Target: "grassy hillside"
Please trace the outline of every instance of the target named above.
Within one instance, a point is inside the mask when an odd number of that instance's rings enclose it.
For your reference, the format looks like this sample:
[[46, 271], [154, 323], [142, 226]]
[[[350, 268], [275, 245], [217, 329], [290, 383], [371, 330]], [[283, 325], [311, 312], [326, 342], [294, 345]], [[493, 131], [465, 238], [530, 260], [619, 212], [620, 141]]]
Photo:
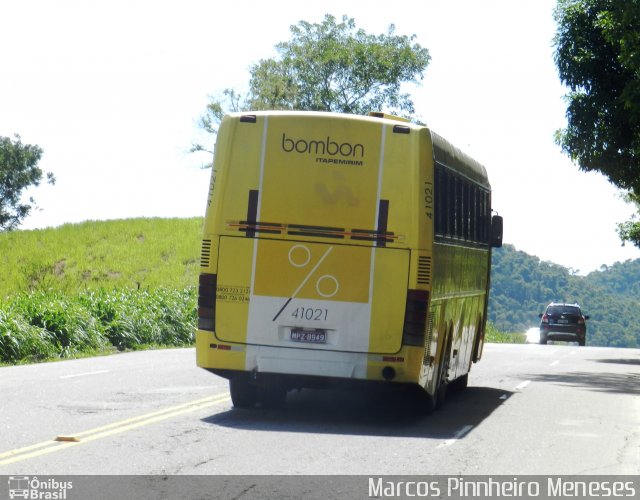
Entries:
[[53, 290], [72, 292], [102, 288], [141, 288], [152, 289], [163, 286], [179, 289], [197, 284], [202, 218], [180, 219], [149, 218], [106, 221], [90, 221], [79, 224], [67, 224], [57, 228], [0, 233], [0, 299], [22, 291]]
[[192, 344], [196, 319], [196, 302], [202, 218], [187, 219], [135, 219], [82, 223], [41, 230], [0, 233], [0, 362], [14, 363], [154, 346], [183, 346]]

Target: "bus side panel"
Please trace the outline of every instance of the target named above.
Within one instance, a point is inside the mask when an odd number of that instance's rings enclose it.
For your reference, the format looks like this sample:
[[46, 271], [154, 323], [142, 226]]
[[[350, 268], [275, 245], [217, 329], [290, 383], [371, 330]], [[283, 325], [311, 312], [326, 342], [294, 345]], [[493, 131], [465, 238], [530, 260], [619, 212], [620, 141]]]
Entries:
[[[434, 331], [430, 348], [433, 352], [437, 352], [434, 366], [439, 366], [445, 356], [449, 355], [448, 381], [468, 373], [478, 326], [481, 322], [487, 290], [488, 249], [472, 248], [437, 242], [434, 246], [434, 254], [433, 305], [439, 305], [439, 315], [434, 320]], [[427, 385], [435, 388], [437, 370], [434, 370]], [[445, 354], [445, 347], [451, 335], [451, 351]]]

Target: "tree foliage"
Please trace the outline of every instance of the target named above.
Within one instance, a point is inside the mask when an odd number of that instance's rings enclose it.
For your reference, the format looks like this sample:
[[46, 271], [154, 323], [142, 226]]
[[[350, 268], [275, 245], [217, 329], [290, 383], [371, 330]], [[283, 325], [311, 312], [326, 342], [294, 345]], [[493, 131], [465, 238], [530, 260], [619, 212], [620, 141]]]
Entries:
[[[291, 40], [276, 44], [277, 57], [262, 60], [250, 67], [249, 91], [246, 95], [230, 89], [225, 90], [219, 98], [213, 98], [200, 122], [202, 129], [214, 135], [225, 111], [268, 110], [266, 109], [325, 111], [359, 114], [382, 110], [408, 118], [415, 113], [413, 102], [409, 94], [402, 91], [402, 83], [419, 83], [430, 60], [429, 51], [415, 42], [415, 36], [396, 35], [394, 25], [390, 25], [385, 34], [374, 35], [357, 28], [354, 19], [343, 16], [339, 23], [332, 15], [326, 15], [320, 24], [301, 21], [290, 28]], [[197, 144], [192, 147], [192, 151], [209, 151], [208, 147]]]
[[[23, 199], [23, 191], [30, 186], [38, 186], [42, 180], [44, 173], [37, 165], [43, 153], [42, 149], [36, 145], [22, 144], [20, 136], [15, 134], [14, 140], [8, 137], [0, 137], [0, 231], [6, 231], [15, 229], [31, 211], [35, 203], [31, 196], [26, 203]], [[54, 184], [55, 179], [51, 173], [46, 173], [48, 183]]]
[[[636, 197], [640, 196], [640, 35], [640, 0], [559, 0], [555, 15], [558, 25], [555, 38], [555, 61], [561, 81], [571, 90], [567, 95], [567, 127], [557, 133], [556, 139], [563, 151], [585, 171], [599, 171], [617, 186], [631, 193]], [[630, 220], [619, 233], [623, 239], [640, 246], [640, 224]]]
[[314, 24], [303, 21], [291, 27], [291, 40], [277, 44], [278, 58], [262, 60], [251, 68], [249, 103], [253, 109], [293, 109], [363, 114], [373, 110], [387, 109], [394, 114], [414, 114], [413, 103], [409, 95], [401, 92], [401, 84], [405, 82], [419, 83], [430, 59], [427, 49], [414, 42], [415, 34], [411, 37], [396, 35], [394, 25], [390, 25], [386, 34], [373, 35], [357, 28], [354, 20], [344, 15], [340, 23], [331, 15], [326, 15], [322, 23]]

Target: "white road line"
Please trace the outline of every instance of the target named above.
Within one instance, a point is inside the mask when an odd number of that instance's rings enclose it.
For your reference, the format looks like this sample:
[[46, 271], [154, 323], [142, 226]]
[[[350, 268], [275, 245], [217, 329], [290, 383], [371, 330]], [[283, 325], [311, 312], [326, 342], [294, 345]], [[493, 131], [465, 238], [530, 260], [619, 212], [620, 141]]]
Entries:
[[59, 379], [65, 379], [84, 376], [95, 375], [109, 372], [109, 370], [100, 370], [98, 371], [87, 372], [76, 374], [75, 374], [60, 376]]
[[466, 425], [455, 433], [453, 438], [445, 441], [437, 446], [437, 449], [448, 447], [454, 444], [466, 435], [473, 429], [473, 425]]
[[515, 387], [515, 390], [519, 390], [523, 389], [531, 383], [531, 380], [527, 380], [519, 384]]
[[549, 364], [550, 368], [552, 366], [555, 366], [559, 364], [561, 362], [558, 360], [556, 360]]

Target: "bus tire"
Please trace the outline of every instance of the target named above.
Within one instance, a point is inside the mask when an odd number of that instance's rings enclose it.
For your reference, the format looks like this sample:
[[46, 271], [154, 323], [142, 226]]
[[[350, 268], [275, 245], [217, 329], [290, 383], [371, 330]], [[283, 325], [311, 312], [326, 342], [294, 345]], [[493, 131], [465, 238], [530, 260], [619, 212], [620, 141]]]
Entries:
[[456, 379], [453, 383], [453, 385], [456, 391], [461, 392], [465, 390], [467, 388], [468, 384], [468, 373]]
[[437, 385], [435, 395], [435, 405], [437, 409], [443, 408], [445, 403], [448, 383], [447, 381], [452, 345], [452, 338], [453, 334], [452, 327], [450, 327], [446, 340], [444, 354], [444, 356], [441, 362], [438, 377]]
[[447, 383], [443, 380], [441, 380], [436, 391], [435, 400], [435, 405], [437, 409], [442, 409], [445, 404], [447, 392]]
[[257, 399], [261, 406], [266, 409], [275, 409], [282, 408], [286, 402], [287, 391], [283, 388], [276, 386], [266, 386], [268, 387], [261, 388], [257, 395]]
[[229, 382], [231, 398], [234, 407], [239, 408], [253, 408], [257, 404], [257, 398], [256, 387], [243, 378], [232, 378]]
[[410, 408], [414, 414], [422, 416], [431, 414], [436, 409], [436, 402], [434, 396], [428, 393], [420, 386], [411, 386], [408, 392]]

